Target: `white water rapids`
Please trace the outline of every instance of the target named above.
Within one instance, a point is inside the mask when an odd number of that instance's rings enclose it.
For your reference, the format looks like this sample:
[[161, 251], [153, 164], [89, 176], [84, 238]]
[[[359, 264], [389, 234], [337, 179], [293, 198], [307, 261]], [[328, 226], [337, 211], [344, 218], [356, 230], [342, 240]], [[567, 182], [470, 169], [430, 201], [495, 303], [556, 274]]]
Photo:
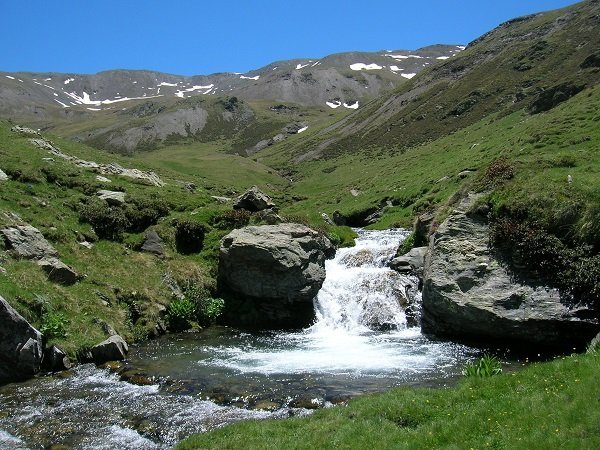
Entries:
[[327, 277], [315, 303], [316, 322], [310, 328], [297, 332], [248, 333], [226, 327], [212, 327], [200, 333], [175, 334], [144, 343], [130, 352], [130, 364], [161, 381], [151, 386], [136, 386], [120, 381], [118, 376], [90, 365], [80, 366], [68, 377], [46, 377], [0, 387], [0, 448], [42, 448], [55, 444], [65, 444], [74, 449], [166, 449], [192, 432], [202, 432], [224, 424], [249, 418], [278, 418], [307, 413], [303, 408], [336, 403], [363, 393], [382, 391], [398, 385], [440, 385], [460, 373], [462, 365], [475, 354], [474, 350], [455, 344], [430, 340], [421, 334], [418, 319], [420, 299], [416, 279], [400, 275], [385, 267], [407, 232], [401, 230], [359, 231], [356, 247], [338, 250], [336, 257], [326, 263]]

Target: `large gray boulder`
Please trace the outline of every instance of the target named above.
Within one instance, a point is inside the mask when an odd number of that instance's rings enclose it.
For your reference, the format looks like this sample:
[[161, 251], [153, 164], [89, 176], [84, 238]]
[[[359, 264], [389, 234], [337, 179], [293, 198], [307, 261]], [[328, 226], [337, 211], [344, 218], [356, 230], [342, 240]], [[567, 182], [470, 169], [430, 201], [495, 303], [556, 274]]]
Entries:
[[30, 225], [17, 225], [9, 227], [0, 230], [0, 233], [4, 238], [6, 248], [19, 258], [35, 260], [48, 276], [48, 280], [67, 285], [73, 284], [79, 280], [79, 275], [71, 268], [58, 259], [58, 253], [54, 247], [47, 241], [39, 230]]
[[478, 196], [472, 194], [463, 200], [430, 238], [429, 250], [425, 261], [422, 315], [422, 327], [424, 332], [451, 337], [472, 339], [480, 342], [527, 343], [542, 347], [570, 347], [588, 342], [599, 331], [599, 325], [589, 310], [583, 307], [570, 307], [562, 302], [558, 291], [541, 286], [534, 286], [515, 281], [489, 250], [489, 227], [485, 217], [469, 214]]
[[258, 189], [257, 186], [253, 186], [240, 196], [237, 199], [233, 206], [234, 209], [244, 209], [252, 212], [256, 212], [276, 207], [275, 206], [270, 197], [265, 194]]
[[43, 346], [41, 333], [30, 325], [5, 299], [0, 296], [0, 384], [29, 378], [40, 371], [43, 355]]
[[110, 361], [124, 360], [126, 358], [128, 351], [128, 346], [125, 340], [119, 335], [115, 334], [98, 344], [94, 346], [79, 359], [81, 359], [86, 362], [93, 362], [96, 364], [101, 364]]
[[298, 224], [288, 223], [277, 225], [251, 226], [233, 231], [222, 240], [220, 249], [219, 272], [219, 290], [226, 299], [224, 322], [237, 325], [259, 328], [301, 328], [311, 323], [314, 318], [313, 301], [325, 278], [325, 260], [334, 255], [334, 249], [329, 240], [308, 227]]
[[27, 259], [41, 259], [45, 257], [57, 257], [58, 253], [51, 244], [47, 241], [39, 230], [30, 225], [17, 225], [2, 229], [0, 232], [4, 237], [7, 249], [20, 258]]

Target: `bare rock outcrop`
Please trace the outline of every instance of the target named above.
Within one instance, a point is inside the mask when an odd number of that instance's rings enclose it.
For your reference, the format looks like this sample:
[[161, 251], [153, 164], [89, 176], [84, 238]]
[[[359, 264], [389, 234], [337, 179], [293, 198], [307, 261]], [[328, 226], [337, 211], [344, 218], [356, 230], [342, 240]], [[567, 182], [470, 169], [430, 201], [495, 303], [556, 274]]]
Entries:
[[271, 198], [259, 190], [257, 186], [253, 186], [240, 196], [237, 199], [233, 206], [234, 209], [244, 209], [252, 212], [256, 212], [276, 207]]
[[6, 300], [0, 296], [0, 384], [29, 378], [40, 371], [43, 357], [43, 349], [42, 334], [28, 323]]
[[561, 301], [561, 296], [557, 290], [515, 281], [489, 249], [489, 228], [486, 218], [469, 213], [477, 197], [471, 195], [462, 201], [431, 237], [425, 264], [422, 315], [422, 327], [424, 332], [451, 337], [471, 339], [479, 342], [526, 343], [542, 347], [558, 347], [569, 348], [587, 343], [599, 330], [598, 322], [587, 308], [570, 306]]
[[278, 225], [251, 226], [233, 231], [222, 240], [220, 252], [219, 271], [219, 290], [226, 299], [224, 322], [255, 328], [300, 328], [311, 323], [314, 318], [313, 301], [325, 278], [325, 260], [333, 256], [334, 250], [329, 240], [308, 227], [299, 224], [287, 223]]

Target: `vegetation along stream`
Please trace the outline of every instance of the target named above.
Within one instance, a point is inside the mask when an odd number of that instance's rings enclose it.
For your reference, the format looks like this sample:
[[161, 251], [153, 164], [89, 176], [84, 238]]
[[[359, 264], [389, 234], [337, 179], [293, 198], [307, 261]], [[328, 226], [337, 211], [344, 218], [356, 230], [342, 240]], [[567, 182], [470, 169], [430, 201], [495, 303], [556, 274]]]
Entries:
[[421, 334], [419, 324], [419, 296], [416, 279], [393, 272], [385, 266], [406, 233], [400, 230], [360, 231], [356, 247], [338, 250], [336, 258], [327, 262], [327, 278], [315, 302], [316, 322], [302, 331], [250, 333], [223, 327], [212, 327], [200, 333], [173, 334], [143, 344], [132, 350], [128, 364], [131, 372], [144, 374], [136, 379], [141, 385], [122, 382], [116, 373], [90, 365], [81, 365], [67, 375], [38, 378], [22, 383], [0, 387], [0, 448], [40, 448], [57, 443], [85, 449], [168, 448], [187, 435], [208, 430], [237, 420], [277, 418], [307, 414], [313, 408], [336, 404], [361, 393], [380, 391], [403, 384], [426, 385], [444, 385], [459, 375], [465, 362], [480, 354], [479, 350], [448, 342], [434, 341]]

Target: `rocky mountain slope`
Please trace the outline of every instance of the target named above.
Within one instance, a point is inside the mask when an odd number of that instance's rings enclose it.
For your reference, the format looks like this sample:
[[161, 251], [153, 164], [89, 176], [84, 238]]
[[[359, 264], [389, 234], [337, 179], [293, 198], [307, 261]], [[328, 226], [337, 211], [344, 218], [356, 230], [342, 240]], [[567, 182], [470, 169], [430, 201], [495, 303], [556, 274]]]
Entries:
[[397, 151], [434, 139], [470, 125], [491, 114], [505, 115], [518, 110], [526, 110], [533, 114], [549, 109], [586, 88], [600, 82], [600, 32], [600, 4], [596, 1], [586, 1], [571, 7], [517, 18], [504, 23], [470, 43], [465, 50], [455, 57], [426, 69], [411, 81], [402, 85], [390, 96], [382, 96], [339, 123], [315, 136], [313, 141], [304, 143], [296, 156], [299, 160], [317, 158], [360, 147], [382, 147]]

